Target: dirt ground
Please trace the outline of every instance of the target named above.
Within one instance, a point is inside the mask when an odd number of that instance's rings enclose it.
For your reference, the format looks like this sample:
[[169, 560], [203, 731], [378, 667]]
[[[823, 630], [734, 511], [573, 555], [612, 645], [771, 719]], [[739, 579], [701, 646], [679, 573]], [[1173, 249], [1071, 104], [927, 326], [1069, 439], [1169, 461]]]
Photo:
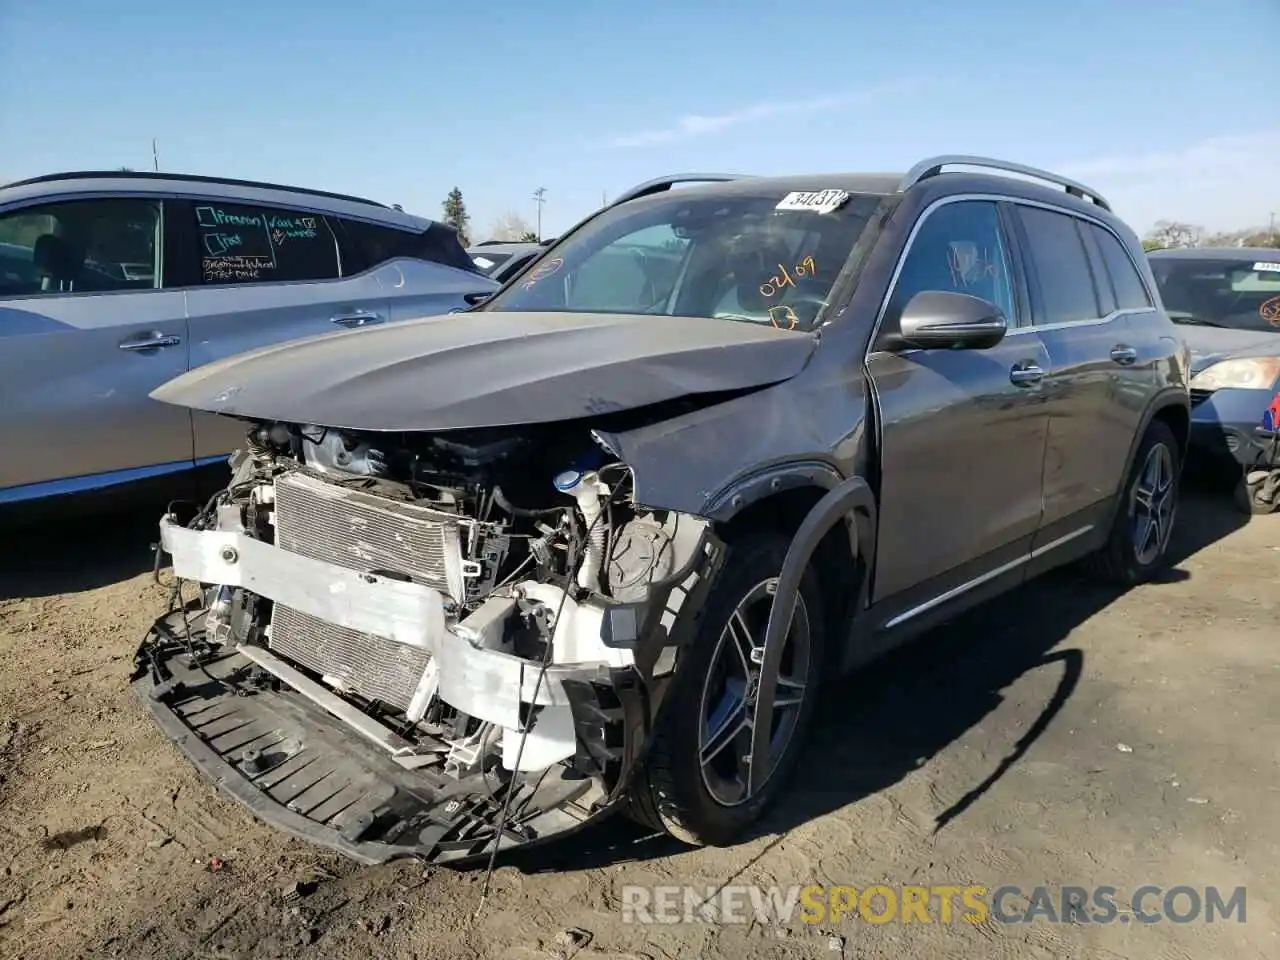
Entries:
[[[826, 693], [802, 773], [758, 837], [732, 849], [689, 850], [616, 824], [502, 860], [487, 905], [475, 916], [483, 873], [403, 864], [365, 869], [277, 834], [219, 795], [154, 728], [126, 686], [133, 649], [165, 599], [147, 569], [155, 512], [131, 515], [93, 533], [56, 531], [72, 545], [46, 547], [33, 536], [10, 537], [0, 569], [0, 958], [124, 957], [533, 958], [957, 957], [1280, 958], [1280, 666], [1276, 603], [1280, 588], [1280, 516], [1247, 520], [1204, 494], [1182, 508], [1175, 569], [1162, 581], [1118, 597], [1064, 572], [986, 606]], [[623, 884], [875, 884], [1110, 885], [1129, 892], [1141, 884], [1247, 887], [1247, 922], [1127, 924], [904, 924], [649, 926], [621, 922]]]

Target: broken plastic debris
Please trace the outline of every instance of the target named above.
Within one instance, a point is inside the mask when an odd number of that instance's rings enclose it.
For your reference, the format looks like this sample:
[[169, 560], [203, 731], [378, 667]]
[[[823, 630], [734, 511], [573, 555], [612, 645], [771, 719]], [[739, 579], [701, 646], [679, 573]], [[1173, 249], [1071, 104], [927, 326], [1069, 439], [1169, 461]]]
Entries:
[[1117, 743], [1116, 747], [1120, 752], [1127, 753], [1133, 753], [1133, 748], [1127, 744], [1121, 743]]

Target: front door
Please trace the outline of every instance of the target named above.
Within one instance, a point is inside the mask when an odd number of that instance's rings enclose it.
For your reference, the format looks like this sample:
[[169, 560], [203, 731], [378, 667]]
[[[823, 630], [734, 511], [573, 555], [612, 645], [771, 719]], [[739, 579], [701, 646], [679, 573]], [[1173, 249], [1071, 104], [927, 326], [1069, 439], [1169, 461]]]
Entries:
[[[327, 218], [317, 213], [211, 201], [186, 203], [187, 228], [195, 246], [187, 304], [191, 334], [191, 367], [287, 340], [386, 323], [389, 311], [388, 296], [372, 272], [343, 278], [337, 240]], [[225, 455], [242, 444], [246, 425], [235, 419], [199, 412], [193, 414], [196, 460]]]
[[927, 212], [914, 235], [888, 303], [880, 335], [897, 330], [897, 315], [914, 294], [927, 290], [957, 291], [981, 297], [1002, 308], [1011, 326], [1001, 344], [982, 350], [874, 350], [867, 359], [880, 423], [881, 498], [872, 600], [877, 603], [919, 588], [922, 603], [957, 592], [1004, 566], [1014, 571], [1026, 559], [1041, 516], [1041, 482], [1047, 426], [1042, 378], [1050, 359], [1038, 334], [1023, 327], [1010, 253], [996, 204], [986, 200], [947, 201]]
[[150, 400], [150, 391], [187, 370], [189, 345], [183, 292], [165, 289], [161, 270], [164, 226], [161, 201], [148, 198], [102, 198], [27, 206], [0, 213], [0, 453], [0, 502], [94, 488], [191, 466], [192, 434], [188, 410]]

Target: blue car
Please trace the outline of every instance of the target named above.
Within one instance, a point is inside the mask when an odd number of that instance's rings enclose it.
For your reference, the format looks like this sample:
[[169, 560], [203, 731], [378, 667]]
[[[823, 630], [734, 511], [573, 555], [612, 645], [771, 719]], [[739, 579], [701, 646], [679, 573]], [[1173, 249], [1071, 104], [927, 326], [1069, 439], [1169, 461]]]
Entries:
[[1247, 473], [1265, 465], [1268, 450], [1259, 442], [1257, 427], [1280, 387], [1280, 248], [1230, 248], [1161, 249], [1148, 255], [1166, 311], [1180, 329], [1191, 352], [1192, 448], [1200, 459], [1236, 465], [1240, 472], [1243, 493]]

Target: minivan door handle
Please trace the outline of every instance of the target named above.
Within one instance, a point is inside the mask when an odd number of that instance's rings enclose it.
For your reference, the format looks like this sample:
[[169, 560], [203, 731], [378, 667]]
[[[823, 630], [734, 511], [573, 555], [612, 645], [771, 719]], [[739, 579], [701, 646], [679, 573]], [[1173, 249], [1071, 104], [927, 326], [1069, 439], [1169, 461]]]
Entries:
[[349, 328], [354, 328], [377, 324], [384, 322], [384, 317], [377, 313], [363, 310], [356, 310], [351, 312], [336, 315], [331, 318], [331, 322]]
[[120, 349], [131, 351], [144, 351], [179, 345], [182, 339], [175, 335], [167, 335], [156, 332], [138, 338], [122, 341], [118, 345]]
[[1040, 367], [1031, 362], [1027, 361], [1015, 365], [1010, 372], [1010, 381], [1014, 384], [1020, 386], [1032, 386], [1039, 383], [1044, 378], [1044, 370]]
[[1127, 366], [1134, 363], [1137, 358], [1137, 353], [1136, 349], [1124, 344], [1117, 344], [1112, 349], [1110, 353], [1111, 359], [1118, 364]]

